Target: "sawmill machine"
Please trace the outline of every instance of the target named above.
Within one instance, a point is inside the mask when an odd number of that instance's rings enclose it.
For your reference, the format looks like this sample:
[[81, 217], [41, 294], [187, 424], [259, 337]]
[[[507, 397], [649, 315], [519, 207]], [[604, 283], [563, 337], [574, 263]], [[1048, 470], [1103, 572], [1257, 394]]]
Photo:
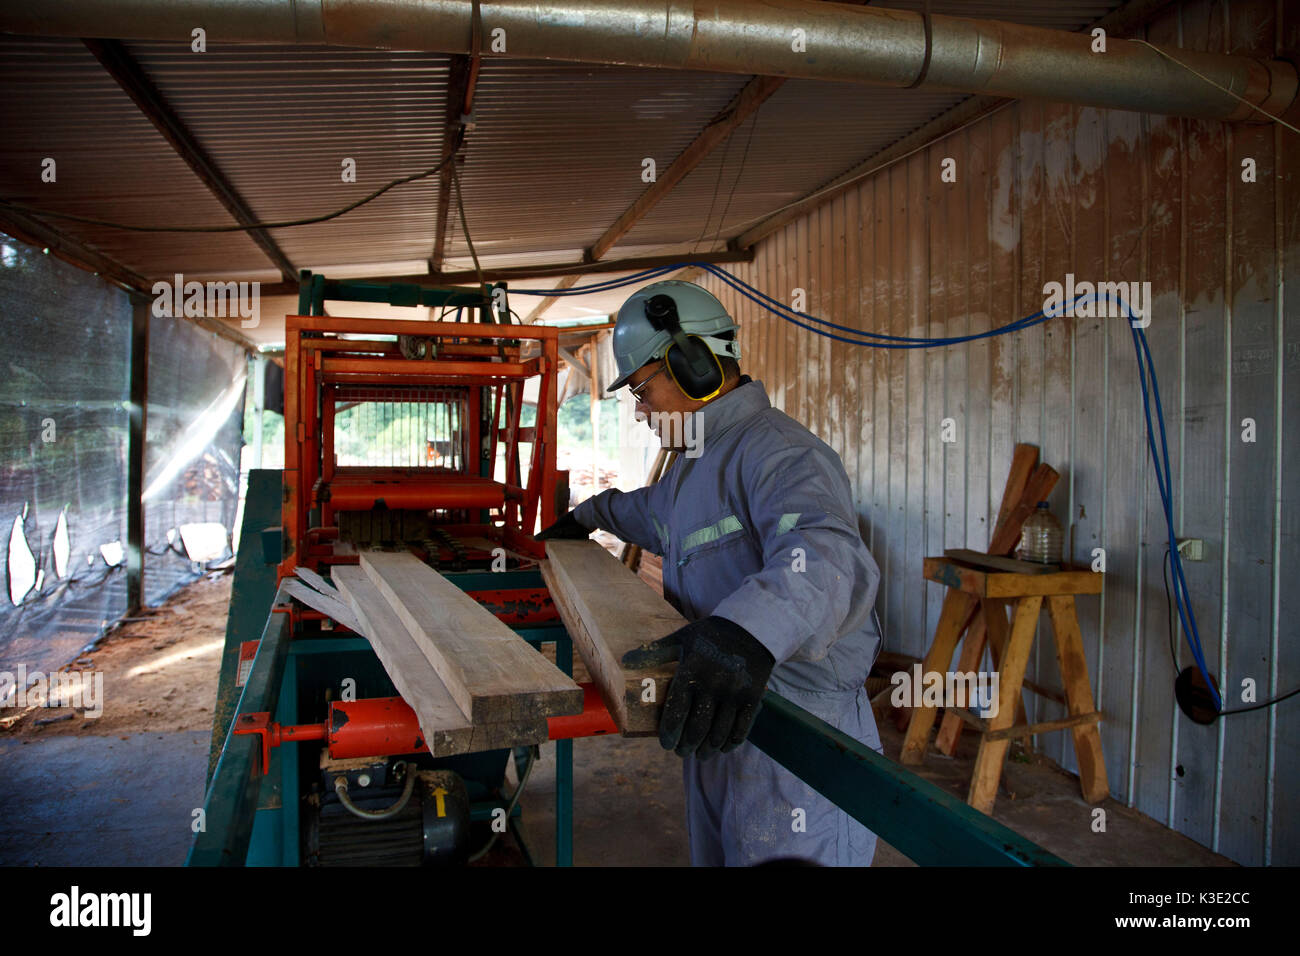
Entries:
[[[434, 759], [423, 743], [415, 714], [397, 693], [366, 639], [338, 624], [302, 579], [319, 581], [327, 594], [331, 567], [357, 563], [364, 549], [407, 550], [441, 573], [537, 648], [554, 643], [557, 667], [571, 675], [572, 648], [536, 567], [544, 548], [532, 535], [568, 508], [567, 474], [556, 470], [558, 328], [512, 323], [505, 285], [443, 289], [330, 280], [304, 272], [298, 316], [287, 316], [284, 379], [285, 460], [282, 473], [254, 471], [249, 486], [216, 719], [205, 830], [195, 835], [192, 864], [368, 865], [465, 863], [507, 823], [526, 859], [529, 852], [517, 827], [518, 804], [504, 793], [509, 749]], [[571, 737], [613, 731], [613, 723], [594, 689], [587, 688], [584, 714], [550, 720], [551, 738], [557, 740], [557, 862], [567, 863], [571, 850]], [[323, 315], [326, 299], [436, 308], [444, 321], [358, 319]], [[513, 748], [520, 781], [537, 754], [535, 748]], [[534, 418], [525, 422], [524, 384], [538, 379]]]
[[[331, 567], [358, 563], [363, 549], [406, 550], [431, 566], [539, 650], [553, 644], [557, 667], [572, 674], [572, 644], [536, 565], [546, 554], [532, 535], [568, 508], [567, 476], [556, 468], [557, 368], [561, 330], [512, 323], [505, 285], [443, 289], [330, 280], [303, 273], [298, 315], [286, 317], [284, 469], [250, 472], [215, 714], [205, 804], [195, 815], [188, 865], [461, 865], [498, 848], [488, 862], [532, 862], [518, 823], [519, 797], [538, 752], [535, 745], [434, 758], [424, 744], [416, 715], [396, 690], [367, 639], [337, 622], [351, 611], [324, 601]], [[918, 863], [945, 865], [1060, 865], [1062, 861], [1000, 824], [769, 690], [748, 740]], [[555, 863], [572, 864], [573, 738], [618, 732], [598, 692], [586, 684], [582, 713], [546, 721], [555, 749]], [[324, 301], [434, 307], [444, 321], [411, 322], [325, 316]], [[539, 380], [533, 421], [524, 419], [524, 384]], [[513, 758], [519, 785], [508, 787], [505, 771]], [[508, 828], [514, 841], [495, 839]]]

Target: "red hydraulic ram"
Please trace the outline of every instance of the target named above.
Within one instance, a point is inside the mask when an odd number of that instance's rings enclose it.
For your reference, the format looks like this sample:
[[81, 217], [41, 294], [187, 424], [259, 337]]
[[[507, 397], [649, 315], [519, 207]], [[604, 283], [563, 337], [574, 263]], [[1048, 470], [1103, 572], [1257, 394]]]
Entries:
[[[268, 714], [246, 714], [241, 716], [234, 729], [235, 734], [258, 734], [262, 737], [263, 773], [269, 772], [269, 749], [289, 741], [326, 740], [331, 758], [342, 759], [422, 752], [428, 751], [416, 714], [400, 696], [331, 703], [329, 719], [325, 723], [302, 725], [281, 725], [270, 722]], [[548, 718], [549, 739], [557, 740], [617, 733], [617, 728], [594, 684], [581, 684], [584, 691], [584, 708], [581, 714]]]

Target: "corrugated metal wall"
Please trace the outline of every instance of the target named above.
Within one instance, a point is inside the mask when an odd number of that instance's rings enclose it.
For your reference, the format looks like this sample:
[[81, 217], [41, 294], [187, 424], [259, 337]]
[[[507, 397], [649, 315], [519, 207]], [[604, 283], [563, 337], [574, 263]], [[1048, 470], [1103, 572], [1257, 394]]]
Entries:
[[[1152, 282], [1153, 318], [1148, 331], [1167, 418], [1178, 536], [1204, 538], [1207, 560], [1185, 565], [1206, 657], [1234, 704], [1244, 679], [1254, 679], [1260, 699], [1300, 685], [1299, 588], [1286, 585], [1300, 570], [1296, 498], [1297, 436], [1289, 418], [1300, 406], [1300, 307], [1283, 297], [1285, 277], [1300, 270], [1300, 142], [1278, 125], [1238, 126], [1022, 102], [1004, 109], [893, 165], [760, 243], [754, 264], [732, 267], [735, 274], [789, 304], [795, 288], [808, 292], [807, 312], [862, 329], [909, 335], [955, 336], [999, 326], [1043, 308], [1043, 284], [1073, 273], [1078, 279]], [[1183, 718], [1175, 705], [1163, 575], [1164, 521], [1147, 451], [1133, 346], [1125, 319], [1057, 319], [1028, 331], [944, 349], [887, 351], [844, 345], [788, 325], [709, 279], [708, 283], [741, 320], [746, 370], [765, 382], [775, 404], [808, 425], [844, 457], [883, 577], [879, 606], [889, 650], [923, 656], [938, 616], [942, 588], [922, 582], [921, 559], [955, 546], [985, 549], [1016, 441], [1032, 442], [1063, 477], [1051, 499], [1078, 564], [1105, 547], [1108, 573], [1104, 596], [1078, 601], [1113, 797], [1244, 864], [1300, 864], [1299, 700], [1200, 727]], [[1171, 8], [1147, 29], [1150, 41], [1266, 56], [1300, 43], [1300, 15], [1271, 0], [1196, 1]], [[1045, 618], [1027, 676], [1059, 691], [1060, 679]], [[1068, 733], [1036, 737], [1036, 745], [1071, 771], [1077, 769]], [[1031, 722], [1065, 716], [1061, 705], [1026, 694]], [[958, 183], [940, 182], [940, 163], [956, 159]], [[957, 422], [957, 442], [941, 442], [941, 420]], [[1256, 182], [1242, 182], [1242, 160], [1255, 160]], [[1255, 442], [1242, 441], [1245, 418], [1255, 422]], [[1180, 633], [1179, 668], [1192, 663]]]

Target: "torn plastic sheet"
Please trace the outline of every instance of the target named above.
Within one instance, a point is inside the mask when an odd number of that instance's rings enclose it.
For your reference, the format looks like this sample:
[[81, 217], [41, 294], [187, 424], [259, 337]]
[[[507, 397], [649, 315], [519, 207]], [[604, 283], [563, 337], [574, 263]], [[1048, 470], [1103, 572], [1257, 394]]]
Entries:
[[245, 351], [188, 323], [150, 316], [146, 460], [143, 498], [145, 511], [144, 596], [146, 603], [158, 604], [179, 587], [197, 577], [202, 568], [187, 550], [184, 528], [191, 525], [220, 525], [223, 529], [221, 553], [210, 554], [203, 548], [204, 561], [218, 561], [231, 553], [227, 542], [234, 522], [239, 492], [238, 464], [242, 442], [243, 408], [248, 368]]
[[[0, 233], [0, 313], [5, 325], [5, 371], [0, 377], [0, 530], [5, 553], [6, 585], [0, 604], [0, 671], [25, 663], [30, 672], [55, 670], [100, 636], [126, 610], [125, 567], [108, 568], [99, 552], [99, 545], [126, 540], [126, 493], [131, 305], [126, 294], [99, 279]], [[31, 555], [30, 584], [17, 607], [12, 602], [9, 544], [17, 530], [21, 540], [19, 564], [23, 545]]]

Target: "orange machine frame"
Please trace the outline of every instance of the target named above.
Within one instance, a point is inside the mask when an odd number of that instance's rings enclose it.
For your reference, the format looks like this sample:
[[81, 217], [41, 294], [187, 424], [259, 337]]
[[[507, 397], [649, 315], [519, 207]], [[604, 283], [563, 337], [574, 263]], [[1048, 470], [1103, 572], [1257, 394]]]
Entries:
[[[285, 461], [283, 475], [283, 554], [278, 577], [292, 576], [294, 567], [336, 563], [337, 528], [332, 522], [336, 510], [368, 509], [375, 500], [413, 510], [498, 508], [492, 524], [446, 525], [445, 530], [452, 535], [472, 533], [499, 540], [506, 549], [541, 559], [544, 547], [531, 538], [539, 516], [543, 527], [555, 521], [562, 477], [556, 469], [558, 328], [484, 323], [445, 323], [297, 315], [286, 317], [285, 388]], [[468, 386], [466, 474], [449, 475], [418, 469], [356, 468], [344, 476], [335, 474], [332, 443], [335, 398], [341, 391], [406, 386]], [[436, 358], [406, 359], [394, 341], [365, 336], [411, 336], [439, 339]], [[524, 381], [541, 374], [536, 425], [520, 427]], [[495, 466], [498, 442], [506, 444], [506, 482], [478, 474], [484, 455]], [[495, 399], [486, 443], [481, 430], [481, 404], [485, 394]], [[521, 485], [520, 443], [532, 443], [527, 485]], [[520, 361], [520, 343], [537, 340], [542, 354]], [[512, 395], [510, 421], [501, 422], [507, 394]], [[308, 516], [319, 506], [322, 522], [313, 527]]]

